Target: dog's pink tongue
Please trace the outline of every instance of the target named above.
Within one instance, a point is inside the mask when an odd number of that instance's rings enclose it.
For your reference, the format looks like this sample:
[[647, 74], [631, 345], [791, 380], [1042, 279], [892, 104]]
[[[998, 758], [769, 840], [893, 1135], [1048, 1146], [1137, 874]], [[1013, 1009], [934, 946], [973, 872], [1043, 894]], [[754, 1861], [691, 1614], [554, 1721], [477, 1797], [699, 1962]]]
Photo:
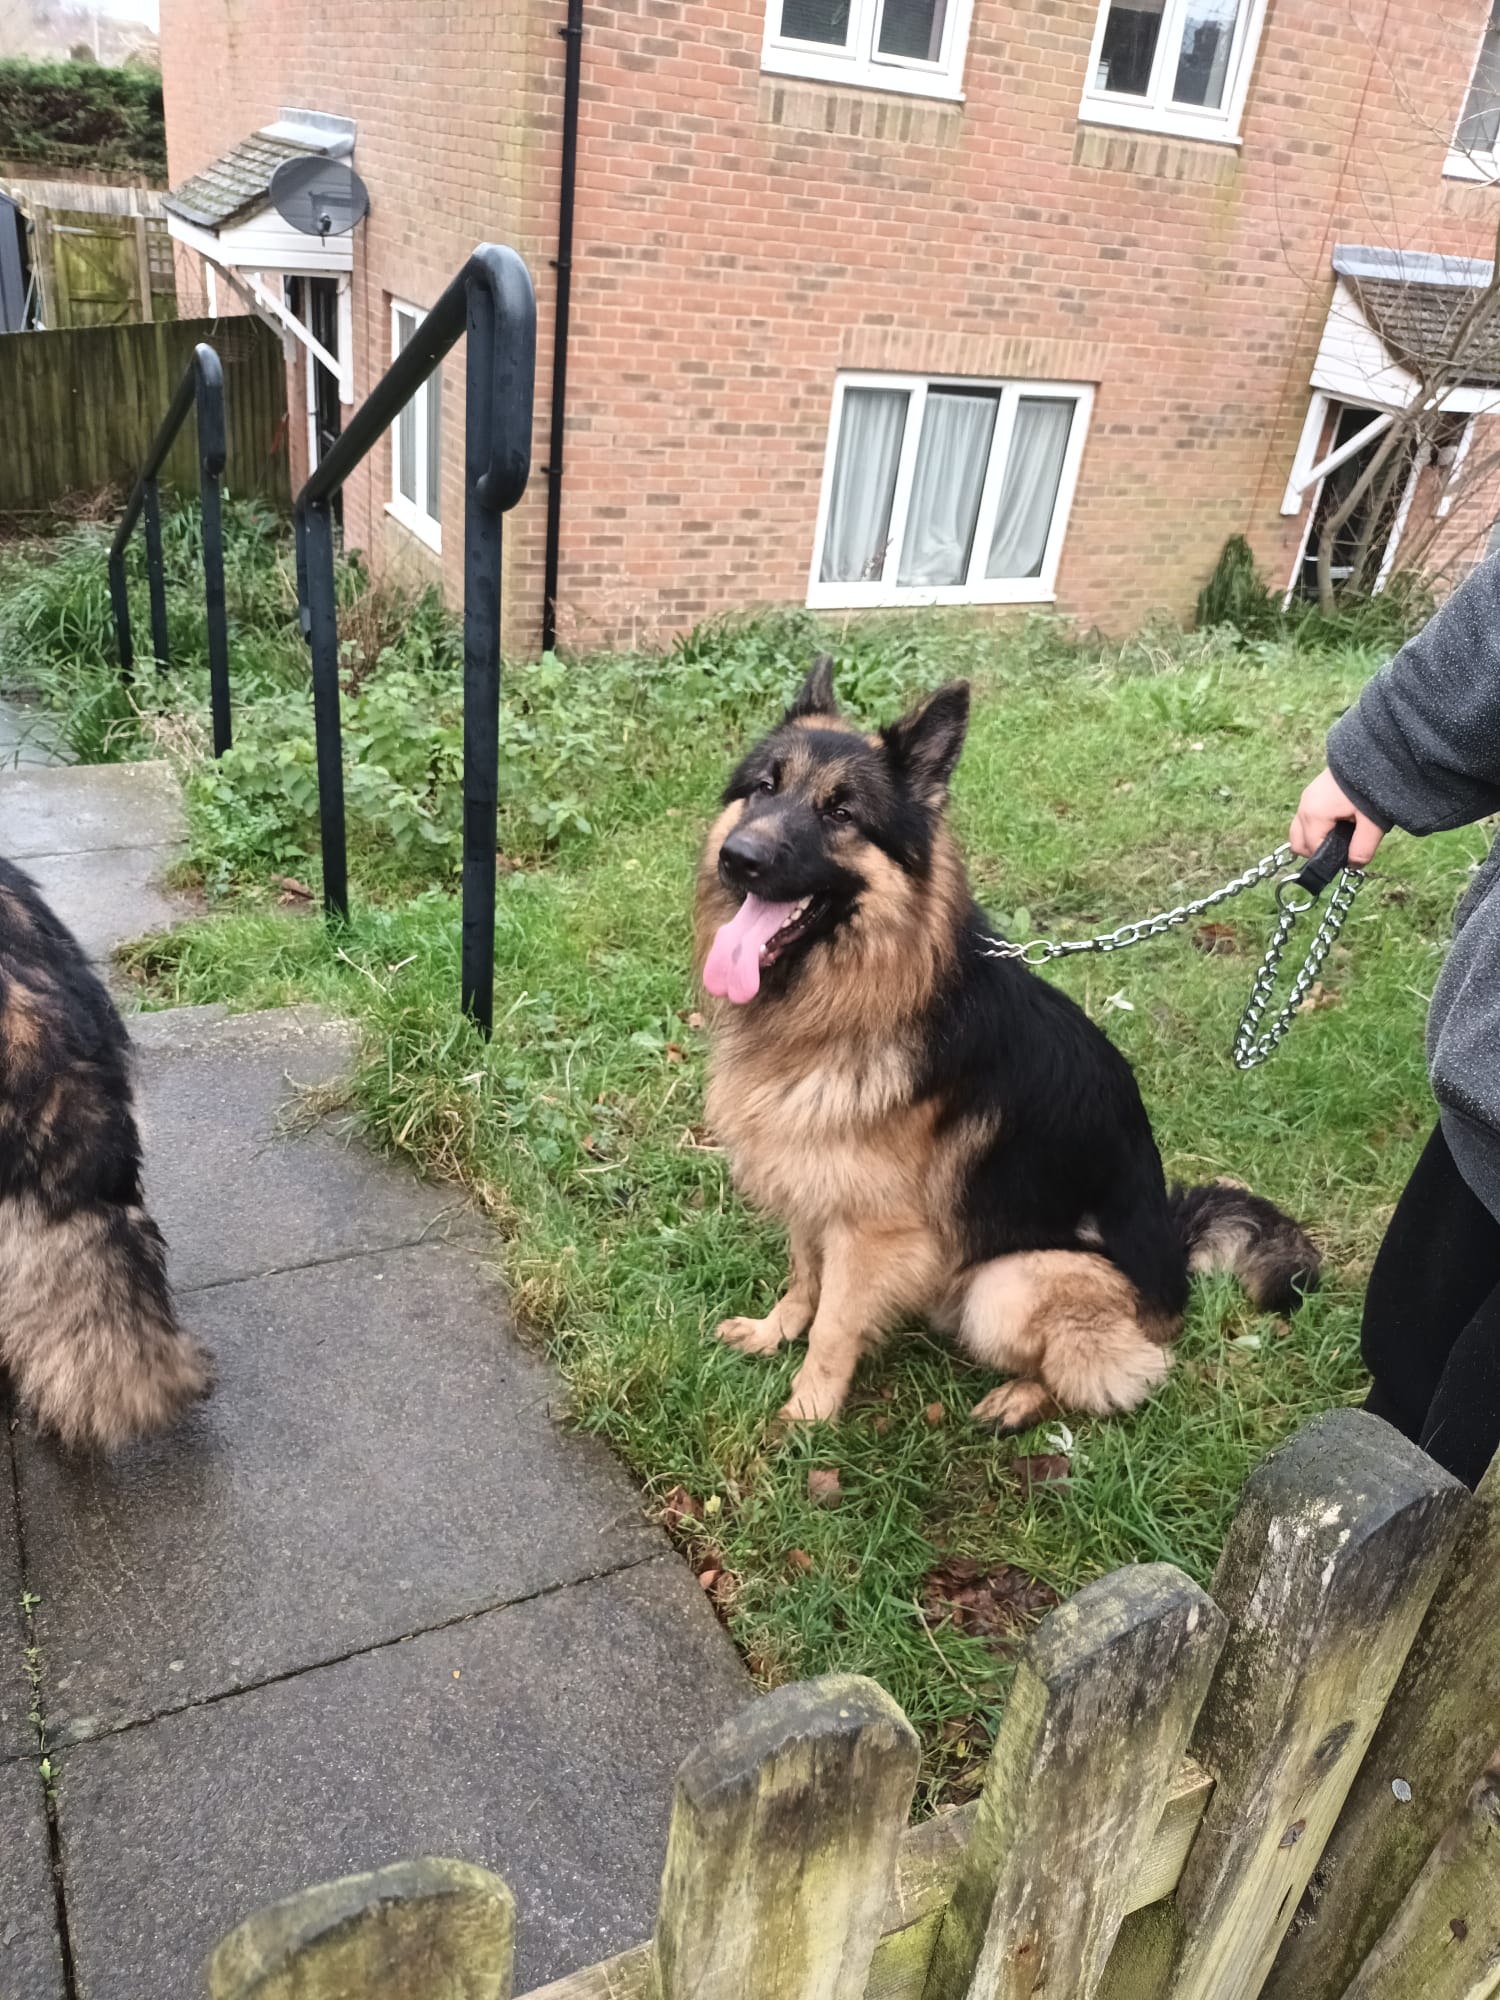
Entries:
[[717, 931], [704, 968], [703, 981], [710, 994], [728, 998], [736, 1004], [744, 1004], [756, 996], [760, 982], [760, 953], [767, 943], [791, 918], [797, 904], [767, 902], [749, 893], [735, 916]]

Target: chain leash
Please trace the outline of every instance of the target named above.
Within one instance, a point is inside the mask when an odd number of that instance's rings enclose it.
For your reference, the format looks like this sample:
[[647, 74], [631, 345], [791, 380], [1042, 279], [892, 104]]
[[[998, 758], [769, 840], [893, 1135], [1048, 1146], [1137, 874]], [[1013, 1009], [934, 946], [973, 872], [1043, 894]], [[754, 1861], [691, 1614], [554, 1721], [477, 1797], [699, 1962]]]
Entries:
[[[1196, 900], [1082, 940], [1033, 939], [1023, 944], [987, 937], [984, 956], [1020, 961], [1034, 970], [1056, 959], [1084, 953], [1109, 953], [1141, 943], [1186, 924], [1277, 874], [1278, 919], [1232, 1043], [1232, 1060], [1244, 1072], [1260, 1066], [1274, 1053], [1303, 1003], [1350, 912], [1365, 877], [1365, 869], [1348, 864], [1349, 826], [1341, 823], [1312, 858], [1293, 874], [1282, 874], [1294, 857], [1292, 848], [1285, 843], [1225, 885]], [[1335, 875], [1338, 883], [1283, 1007], [1265, 1029], [1261, 1024], [1278, 980], [1282, 957], [1298, 919], [1310, 911]]]

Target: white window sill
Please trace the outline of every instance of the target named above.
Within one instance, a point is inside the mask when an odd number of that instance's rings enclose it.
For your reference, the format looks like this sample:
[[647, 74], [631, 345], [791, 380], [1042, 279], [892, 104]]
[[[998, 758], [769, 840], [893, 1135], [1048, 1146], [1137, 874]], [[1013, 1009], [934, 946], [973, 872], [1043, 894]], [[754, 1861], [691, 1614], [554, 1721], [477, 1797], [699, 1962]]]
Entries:
[[434, 553], [441, 554], [442, 544], [440, 524], [423, 514], [403, 498], [387, 501], [384, 511]]
[[1117, 103], [1087, 95], [1079, 109], [1080, 122], [1180, 139], [1199, 141], [1238, 149], [1243, 142], [1226, 120], [1207, 120], [1172, 110], [1121, 101]]
[[1500, 159], [1492, 155], [1473, 153], [1455, 149], [1449, 152], [1443, 168], [1443, 177], [1482, 184], [1500, 182]]
[[956, 103], [965, 102], [965, 93], [949, 76], [892, 64], [875, 64], [833, 55], [824, 56], [811, 51], [766, 48], [762, 53], [762, 73]]
[[1055, 591], [1039, 578], [998, 580], [978, 585], [935, 587], [926, 589], [833, 583], [812, 585], [806, 595], [809, 609], [911, 608], [971, 605], [1044, 605], [1056, 602]]

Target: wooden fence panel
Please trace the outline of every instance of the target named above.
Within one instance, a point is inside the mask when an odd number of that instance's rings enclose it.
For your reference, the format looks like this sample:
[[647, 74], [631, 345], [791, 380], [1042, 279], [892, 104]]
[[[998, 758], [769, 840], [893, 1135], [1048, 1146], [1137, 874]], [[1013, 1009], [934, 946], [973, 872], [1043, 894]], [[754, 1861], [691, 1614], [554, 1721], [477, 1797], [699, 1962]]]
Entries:
[[1424, 1867], [1389, 1928], [1347, 1990], [1347, 2000], [1489, 2000], [1500, 1988], [1500, 1772], [1490, 1771], [1479, 1781]]
[[778, 1690], [726, 1725], [685, 1761], [678, 1778], [655, 1939], [656, 1994], [663, 2000], [862, 2000], [920, 1764], [919, 1741], [900, 1708], [873, 1681], [834, 1675]]
[[1265, 1990], [1266, 2000], [1337, 2000], [1392, 1918], [1476, 1778], [1500, 1746], [1500, 1458], [1498, 1453], [1477, 1490], [1475, 1506], [1390, 1701]]
[[[214, 344], [223, 363], [229, 448], [225, 482], [230, 493], [256, 494], [283, 506], [290, 500], [286, 439], [286, 380], [280, 340], [256, 318], [239, 316], [228, 319], [146, 323], [0, 335], [0, 514], [43, 514], [69, 496], [131, 483], [198, 341]], [[164, 482], [190, 494], [197, 486], [196, 437], [190, 420], [164, 467]]]
[[1252, 2000], [1261, 1990], [1278, 1946], [1341, 1808], [1448, 1558], [1471, 1501], [1465, 1489], [1384, 1423], [1346, 1409], [1315, 1420], [1252, 1473], [1215, 1576], [1213, 1598], [1231, 1620], [1228, 1639], [1191, 1748], [1216, 1785], [1169, 1912], [1146, 1921], [1147, 1939], [1130, 1938], [1105, 1987], [1109, 2000]]
[[1177, 1569], [1161, 1563], [1115, 1573], [1089, 1586], [1046, 1618], [1027, 1647], [1007, 1700], [969, 1847], [936, 1945], [925, 2000], [1021, 2000], [1043, 1991], [1092, 2000], [1125, 1913], [1130, 1885], [1149, 1846], [1224, 1642], [1224, 1619], [1206, 1595]]
[[455, 1860], [419, 1859], [323, 1885], [257, 1912], [217, 1945], [206, 1973], [210, 2000], [511, 2000], [513, 1985], [514, 1901], [504, 1882], [484, 1869]]

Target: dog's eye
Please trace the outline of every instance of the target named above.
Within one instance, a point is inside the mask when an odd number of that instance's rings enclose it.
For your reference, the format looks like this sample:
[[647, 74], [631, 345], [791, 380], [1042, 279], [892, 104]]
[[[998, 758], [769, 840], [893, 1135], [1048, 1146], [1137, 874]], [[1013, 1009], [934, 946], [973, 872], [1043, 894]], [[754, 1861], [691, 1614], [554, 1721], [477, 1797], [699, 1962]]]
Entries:
[[774, 774], [760, 780], [756, 788], [759, 792], [773, 796], [777, 790], [777, 779]]
[[853, 817], [852, 811], [846, 805], [836, 804], [824, 808], [824, 816], [831, 821], [841, 824], [849, 823]]

